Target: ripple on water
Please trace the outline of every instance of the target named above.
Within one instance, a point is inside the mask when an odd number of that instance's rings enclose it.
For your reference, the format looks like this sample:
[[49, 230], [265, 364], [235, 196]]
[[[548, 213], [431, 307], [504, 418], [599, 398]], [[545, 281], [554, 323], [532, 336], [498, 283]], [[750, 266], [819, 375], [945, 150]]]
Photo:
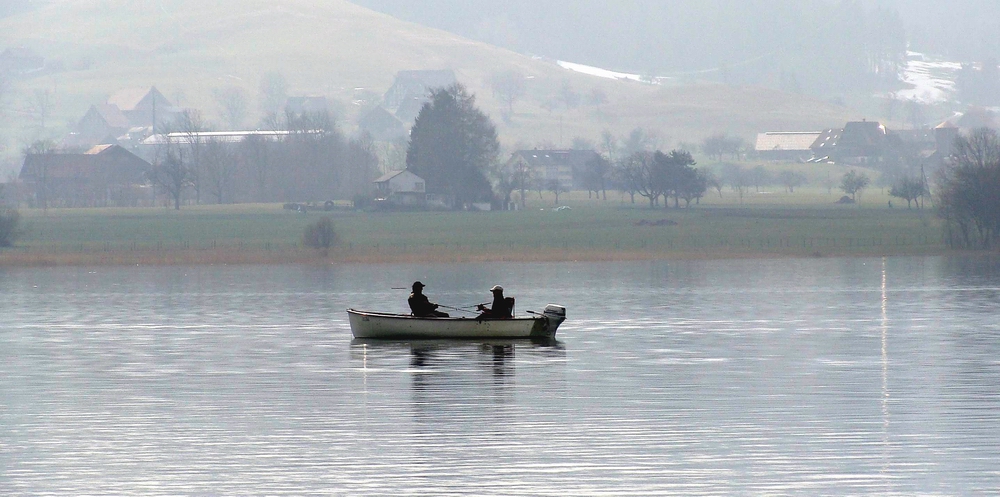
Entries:
[[1000, 422], [1000, 329], [991, 310], [1000, 304], [998, 271], [987, 266], [919, 258], [880, 260], [739, 261], [664, 263], [498, 265], [494, 267], [434, 266], [436, 301], [472, 301], [495, 281], [505, 282], [528, 309], [552, 301], [567, 302], [570, 315], [554, 345], [519, 342], [352, 342], [343, 310], [350, 306], [399, 309], [403, 296], [390, 290], [399, 280], [428, 279], [425, 266], [317, 268], [102, 268], [68, 276], [60, 269], [0, 271], [0, 287], [16, 306], [0, 315], [0, 493], [8, 495], [62, 494], [477, 495], [992, 494], [1000, 492]]

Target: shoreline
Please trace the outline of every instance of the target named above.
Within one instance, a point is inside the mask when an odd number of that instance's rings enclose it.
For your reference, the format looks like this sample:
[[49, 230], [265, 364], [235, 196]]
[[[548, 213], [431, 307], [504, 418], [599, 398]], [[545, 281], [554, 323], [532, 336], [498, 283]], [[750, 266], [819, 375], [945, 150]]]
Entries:
[[527, 251], [504, 251], [481, 253], [461, 251], [363, 252], [332, 249], [325, 255], [314, 250], [274, 251], [251, 249], [237, 251], [220, 249], [177, 249], [138, 251], [98, 251], [88, 252], [42, 251], [33, 252], [4, 250], [0, 251], [0, 268], [17, 267], [137, 266], [258, 265], [300, 264], [305, 265], [348, 264], [433, 264], [452, 263], [461, 264], [507, 262], [621, 262], [667, 260], [697, 260], [764, 259], [907, 257], [958, 255], [996, 255], [992, 252], [927, 249], [921, 250], [889, 250], [885, 251], [847, 250], [812, 251], [808, 250], [762, 251], [719, 250], [625, 250], [603, 251], [598, 250], [546, 248]]

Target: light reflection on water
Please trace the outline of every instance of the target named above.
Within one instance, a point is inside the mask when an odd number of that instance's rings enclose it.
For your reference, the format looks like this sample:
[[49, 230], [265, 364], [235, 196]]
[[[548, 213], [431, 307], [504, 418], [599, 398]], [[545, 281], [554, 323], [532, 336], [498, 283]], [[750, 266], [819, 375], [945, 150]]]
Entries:
[[[808, 494], [964, 495], [1000, 493], [1000, 337], [1000, 267], [994, 259], [904, 258], [578, 264], [517, 264], [416, 266], [0, 269], [0, 495], [42, 494], [499, 495]], [[392, 290], [416, 279], [424, 281], [433, 300], [459, 307], [488, 299], [488, 287], [502, 282], [523, 312], [553, 302], [567, 305], [568, 317], [554, 343], [475, 341], [385, 342], [352, 340], [344, 311], [348, 307], [403, 311], [406, 291]]]

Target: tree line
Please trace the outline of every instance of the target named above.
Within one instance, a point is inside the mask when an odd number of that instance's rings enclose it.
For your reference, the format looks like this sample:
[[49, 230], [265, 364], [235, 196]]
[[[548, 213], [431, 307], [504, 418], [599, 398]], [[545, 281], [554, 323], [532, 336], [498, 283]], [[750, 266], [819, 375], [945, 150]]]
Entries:
[[305, 114], [288, 114], [278, 126], [288, 131], [285, 136], [250, 135], [238, 142], [230, 142], [202, 135], [207, 129], [196, 112], [187, 112], [173, 126], [174, 136], [181, 139], [171, 140], [155, 149], [149, 181], [179, 209], [183, 200], [190, 199], [196, 203], [299, 202], [350, 199], [370, 191], [372, 182], [378, 174], [378, 160], [371, 141], [365, 138], [347, 138], [327, 113]]
[[953, 153], [948, 163], [937, 172], [935, 198], [939, 214], [944, 222], [945, 238], [953, 247], [989, 249], [998, 247], [1000, 243], [1000, 136], [992, 129], [982, 128], [973, 131], [967, 136], [959, 136], [956, 140]]

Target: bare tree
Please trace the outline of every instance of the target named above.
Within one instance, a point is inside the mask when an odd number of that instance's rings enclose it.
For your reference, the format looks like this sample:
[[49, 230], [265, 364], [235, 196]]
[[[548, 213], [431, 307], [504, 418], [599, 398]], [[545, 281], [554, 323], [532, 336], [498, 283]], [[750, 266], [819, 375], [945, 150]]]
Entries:
[[236, 167], [235, 160], [235, 154], [230, 145], [216, 140], [209, 140], [204, 144], [203, 163], [203, 176], [202, 180], [206, 182], [211, 194], [215, 196], [217, 204], [232, 203], [232, 191], [234, 183]]
[[201, 197], [202, 151], [204, 144], [202, 134], [206, 129], [200, 111], [188, 109], [183, 111], [176, 122], [176, 128], [180, 131], [185, 134], [187, 140], [188, 158], [191, 179], [195, 192], [195, 204], [201, 204]]
[[271, 172], [272, 152], [273, 144], [259, 136], [250, 136], [241, 142], [238, 153], [240, 161], [246, 170], [255, 191], [253, 197], [258, 201], [265, 202], [273, 200], [270, 188], [273, 180]]
[[718, 161], [722, 161], [724, 155], [728, 154], [735, 160], [739, 160], [744, 147], [745, 142], [742, 138], [729, 135], [725, 133], [717, 133], [704, 139], [701, 146], [702, 152], [710, 157], [714, 157]]
[[268, 71], [262, 75], [259, 86], [259, 101], [262, 113], [266, 115], [271, 114], [280, 114], [283, 110], [287, 99], [288, 87], [288, 83], [282, 74], [277, 71]]
[[230, 130], [235, 130], [240, 128], [246, 118], [249, 102], [246, 92], [242, 88], [234, 86], [223, 88], [214, 89], [213, 94], [220, 110], [220, 115]]
[[752, 184], [749, 172], [744, 168], [738, 165], [729, 164], [724, 167], [722, 175], [726, 183], [729, 183], [731, 189], [737, 193], [742, 205], [744, 196], [748, 189]]
[[585, 187], [588, 189], [588, 198], [592, 198], [591, 193], [596, 194], [599, 199], [602, 193], [606, 201], [606, 192], [607, 182], [612, 169], [611, 164], [606, 158], [600, 155], [595, 155], [583, 165], [582, 169], [576, 173]]
[[520, 199], [522, 208], [524, 208], [525, 196], [525, 191], [529, 186], [531, 179], [530, 168], [523, 159], [518, 159], [509, 163], [498, 163], [492, 170], [490, 176], [493, 183], [494, 190], [498, 197], [503, 199], [503, 204], [502, 208], [506, 210], [510, 208], [512, 192], [520, 190], [521, 197]]
[[174, 201], [175, 209], [180, 211], [180, 203], [184, 190], [192, 184], [192, 176], [191, 171], [183, 162], [183, 151], [168, 148], [162, 161], [156, 163], [150, 172], [149, 179], [155, 186], [159, 186]]
[[505, 105], [506, 109], [502, 116], [505, 121], [509, 121], [513, 115], [513, 105], [525, 94], [525, 76], [517, 70], [509, 69], [510, 70], [499, 71], [492, 74], [489, 79], [489, 84], [493, 91], [494, 96], [500, 100]]
[[806, 178], [804, 175], [788, 170], [783, 170], [778, 175], [778, 179], [785, 188], [788, 193], [794, 193], [794, 189], [806, 183]]
[[48, 161], [43, 158], [31, 157], [51, 154], [55, 153], [55, 143], [50, 140], [37, 140], [26, 147], [23, 152], [25, 156], [25, 164], [35, 163], [29, 170], [31, 177], [35, 184], [36, 203], [46, 210], [48, 205], [50, 189], [48, 169]]
[[[923, 177], [914, 177], [909, 175], [905, 175], [897, 180], [892, 186], [889, 192], [890, 196], [907, 200], [907, 209], [911, 208], [912, 203], [916, 201], [928, 193], [927, 185]], [[919, 202], [917, 202], [918, 208], [920, 208]]]
[[768, 185], [771, 181], [771, 175], [769, 171], [760, 164], [749, 171], [749, 177], [755, 188], [755, 191], [759, 193], [762, 186]]
[[723, 198], [722, 191], [723, 187], [723, 183], [721, 179], [714, 172], [710, 170], [702, 170], [702, 174], [704, 175], [706, 183], [706, 187], [716, 190], [719, 198]]
[[990, 249], [1000, 243], [1000, 135], [990, 128], [980, 128], [965, 136], [956, 139], [951, 162], [938, 171], [936, 197], [939, 214], [944, 220], [946, 239], [956, 247]]
[[870, 178], [864, 173], [860, 173], [860, 174], [853, 170], [851, 170], [843, 176], [840, 187], [846, 194], [851, 195], [852, 200], [856, 202], [857, 200], [857, 196], [860, 195], [863, 190], [869, 186], [870, 182]]
[[565, 79], [560, 89], [559, 98], [560, 100], [567, 109], [573, 109], [579, 106], [581, 98], [579, 94], [572, 87], [570, 81]]
[[601, 88], [595, 87], [588, 93], [587, 98], [589, 104], [594, 106], [599, 114], [601, 114], [601, 106], [608, 102], [608, 98], [606, 93]]
[[639, 191], [639, 186], [642, 180], [643, 156], [639, 154], [634, 154], [616, 162], [612, 174], [613, 180], [620, 192], [629, 194], [631, 204], [635, 204], [635, 196]]
[[610, 130], [606, 129], [602, 131], [598, 151], [607, 157], [613, 162], [617, 161], [619, 157], [620, 148], [618, 140]]
[[34, 89], [31, 97], [28, 103], [28, 107], [30, 112], [38, 122], [40, 128], [45, 129], [48, 118], [51, 114], [55, 104], [53, 95], [51, 90], [47, 89]]
[[627, 156], [644, 151], [651, 151], [656, 149], [659, 141], [657, 134], [653, 131], [648, 131], [638, 127], [630, 131], [627, 137], [621, 140], [622, 146], [622, 154]]
[[557, 179], [554, 178], [547, 181], [546, 186], [547, 190], [553, 193], [555, 197], [554, 205], [559, 205], [559, 197], [561, 193], [565, 193], [569, 190], [563, 185], [563, 183]]

